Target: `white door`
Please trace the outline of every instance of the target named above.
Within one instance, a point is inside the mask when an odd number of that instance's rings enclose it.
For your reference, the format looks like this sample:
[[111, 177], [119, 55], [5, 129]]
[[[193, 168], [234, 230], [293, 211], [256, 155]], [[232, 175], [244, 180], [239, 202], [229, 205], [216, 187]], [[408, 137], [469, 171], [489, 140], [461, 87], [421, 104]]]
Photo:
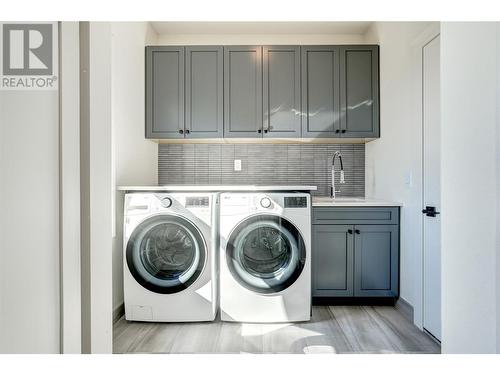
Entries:
[[423, 150], [423, 236], [424, 276], [423, 327], [437, 339], [441, 341], [441, 222], [439, 213], [441, 200], [440, 175], [440, 38], [438, 36], [423, 47]]

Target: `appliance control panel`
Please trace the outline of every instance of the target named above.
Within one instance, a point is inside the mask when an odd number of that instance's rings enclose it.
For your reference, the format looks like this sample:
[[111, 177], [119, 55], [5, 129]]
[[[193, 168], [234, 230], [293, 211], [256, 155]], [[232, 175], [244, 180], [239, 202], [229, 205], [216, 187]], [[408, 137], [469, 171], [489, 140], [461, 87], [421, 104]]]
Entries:
[[191, 197], [186, 197], [186, 201], [185, 206], [186, 208], [199, 207], [209, 207], [209, 197], [205, 196], [193, 196]]
[[287, 208], [307, 208], [307, 197], [303, 196], [285, 196], [284, 199], [284, 207]]

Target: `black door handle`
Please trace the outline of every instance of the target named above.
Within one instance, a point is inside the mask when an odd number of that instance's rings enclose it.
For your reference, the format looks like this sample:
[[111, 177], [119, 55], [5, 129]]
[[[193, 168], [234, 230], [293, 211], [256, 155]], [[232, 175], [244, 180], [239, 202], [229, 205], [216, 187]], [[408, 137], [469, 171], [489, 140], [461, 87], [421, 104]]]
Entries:
[[265, 128], [264, 133], [268, 133], [268, 130], [266, 129]]
[[356, 229], [355, 232], [356, 234], [360, 234], [360, 230]]
[[340, 131], [341, 130], [337, 129], [336, 128], [335, 133], [339, 133]]
[[340, 132], [345, 133], [346, 131], [346, 129], [342, 129], [342, 131]]
[[437, 217], [435, 216], [441, 213], [436, 211], [436, 207], [432, 206], [426, 206], [426, 208], [422, 210], [422, 213], [429, 217]]
[[258, 129], [257, 131], [258, 133], [262, 133], [262, 129]]
[[186, 134], [189, 134], [190, 132], [189, 128], [188, 130], [187, 128], [185, 131]]
[[183, 134], [184, 132], [184, 130], [180, 129], [179, 130], [179, 134]]
[[348, 229], [347, 233], [348, 231], [348, 234], [353, 234], [353, 233], [352, 229]]

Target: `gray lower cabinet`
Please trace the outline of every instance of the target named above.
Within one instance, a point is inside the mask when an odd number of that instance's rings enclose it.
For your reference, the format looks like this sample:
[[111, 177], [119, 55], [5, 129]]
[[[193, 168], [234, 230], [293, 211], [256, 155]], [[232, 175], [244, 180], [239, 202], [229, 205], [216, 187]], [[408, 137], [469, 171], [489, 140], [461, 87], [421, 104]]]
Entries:
[[356, 225], [354, 236], [354, 295], [364, 297], [395, 297], [398, 295], [399, 261], [399, 227], [395, 225]]
[[146, 47], [146, 138], [184, 138], [184, 47], [172, 47], [156, 46], [154, 47]]
[[313, 225], [313, 233], [312, 281], [315, 297], [332, 296], [353, 296], [353, 264], [354, 259], [353, 248], [353, 236], [348, 233], [349, 229], [352, 233], [353, 226], [349, 225]]
[[302, 137], [325, 138], [329, 138], [338, 137], [340, 133], [340, 76], [339, 61], [340, 47], [336, 46], [301, 46], [302, 87], [302, 109], [303, 113], [302, 128]]
[[229, 46], [224, 48], [224, 137], [229, 138], [262, 138], [263, 115], [262, 108], [262, 46]]
[[379, 46], [344, 46], [340, 48], [340, 54], [341, 58], [340, 63], [340, 92], [341, 104], [340, 129], [342, 137], [363, 138], [374, 138], [379, 137], [380, 132], [379, 119]]
[[[313, 208], [312, 245], [312, 275], [313, 297], [398, 297], [399, 290], [399, 214], [396, 219], [393, 213], [397, 212], [398, 208], [352, 208], [352, 214], [349, 214], [349, 208], [344, 207], [336, 209], [330, 207], [326, 208]], [[352, 217], [362, 221], [359, 216], [359, 212], [365, 212], [368, 216], [367, 221], [372, 224], [353, 224]], [[330, 215], [335, 224], [324, 224]], [[383, 213], [391, 214], [391, 218]], [[344, 220], [344, 224], [337, 221]], [[382, 224], [375, 224], [378, 220]]]
[[185, 52], [186, 64], [185, 117], [185, 138], [222, 138], [223, 134], [223, 47], [214, 46], [191, 46], [186, 48]]
[[263, 46], [263, 111], [264, 115], [263, 126], [263, 138], [298, 138], [301, 134], [300, 62], [300, 47], [296, 46]]

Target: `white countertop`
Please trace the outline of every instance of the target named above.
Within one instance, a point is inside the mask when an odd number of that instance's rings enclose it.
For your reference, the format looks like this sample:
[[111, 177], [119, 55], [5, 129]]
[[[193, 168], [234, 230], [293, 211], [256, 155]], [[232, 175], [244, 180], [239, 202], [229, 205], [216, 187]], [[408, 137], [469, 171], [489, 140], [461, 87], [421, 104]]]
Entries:
[[312, 205], [315, 207], [399, 207], [403, 205], [398, 202], [394, 202], [369, 198], [339, 198], [333, 199], [329, 197], [320, 197], [312, 196]]
[[318, 187], [314, 186], [292, 185], [288, 186], [282, 185], [164, 185], [162, 186], [119, 186], [117, 189], [121, 191], [222, 191], [220, 192], [227, 191], [316, 191]]

